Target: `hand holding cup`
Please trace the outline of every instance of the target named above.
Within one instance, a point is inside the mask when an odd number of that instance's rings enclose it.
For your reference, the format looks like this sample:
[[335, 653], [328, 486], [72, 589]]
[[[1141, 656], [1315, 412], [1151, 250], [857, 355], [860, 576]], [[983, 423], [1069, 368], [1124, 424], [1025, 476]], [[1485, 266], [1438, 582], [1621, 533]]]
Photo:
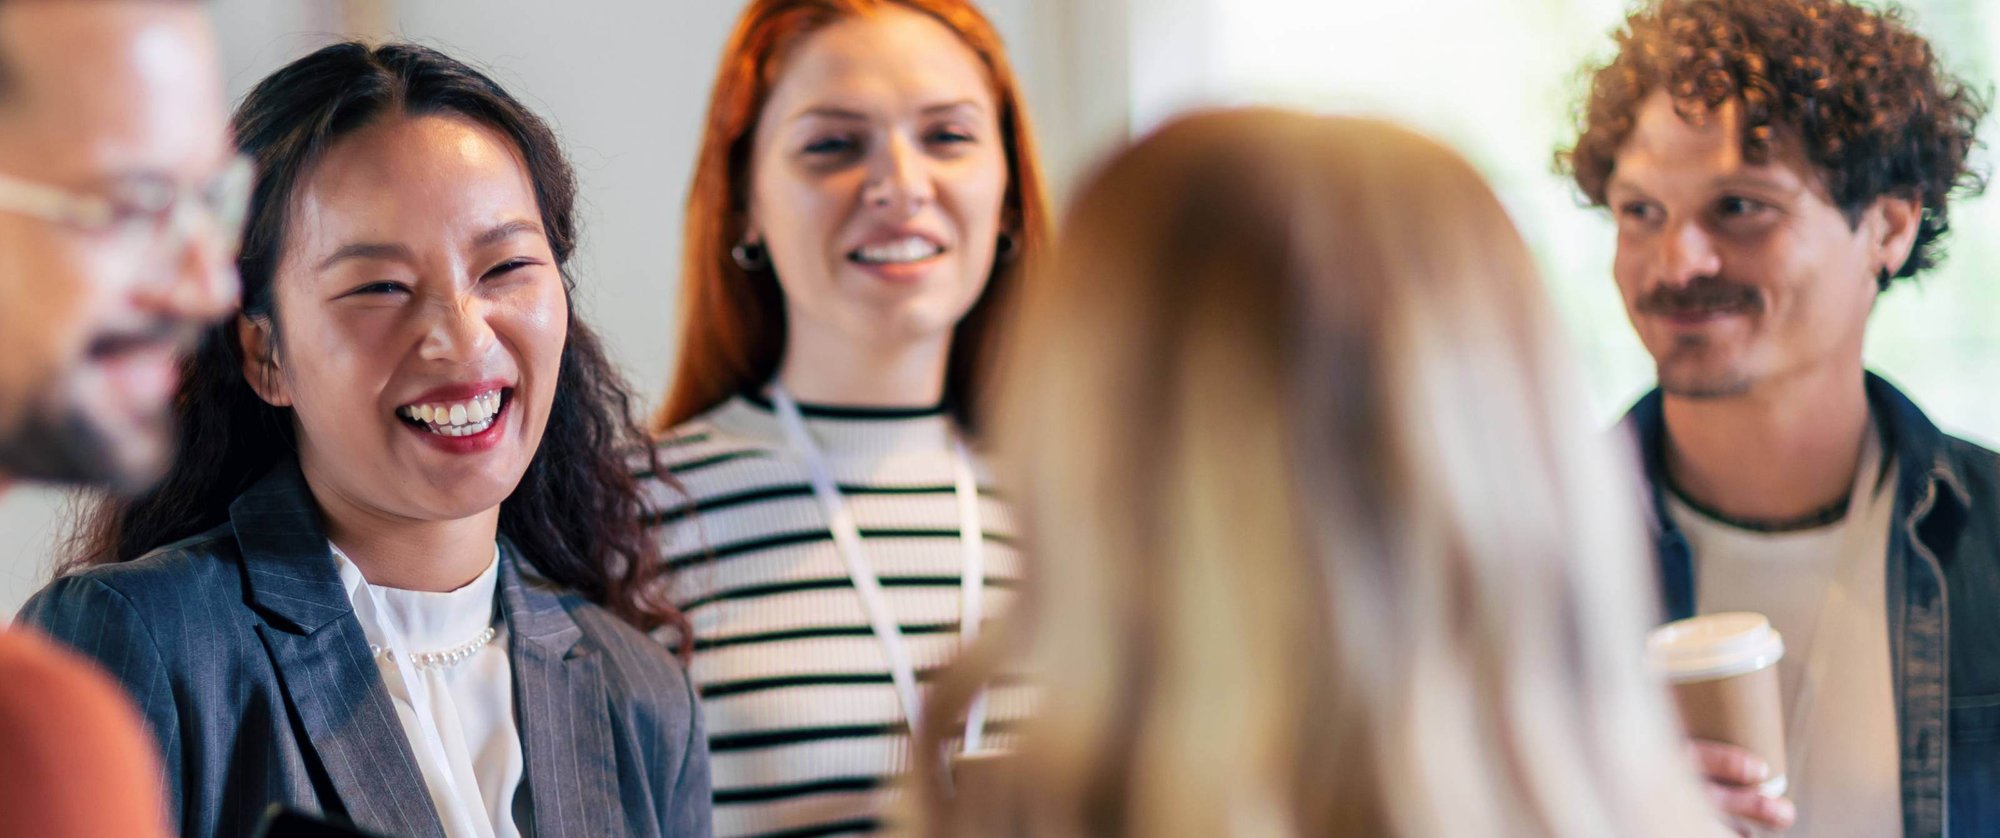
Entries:
[[1777, 666], [1784, 653], [1782, 638], [1763, 615], [1743, 611], [1698, 616], [1660, 626], [1648, 638], [1648, 657], [1669, 684], [1711, 801], [1738, 824], [1779, 832], [1791, 826], [1796, 812], [1784, 796], [1788, 788], [1785, 733]]

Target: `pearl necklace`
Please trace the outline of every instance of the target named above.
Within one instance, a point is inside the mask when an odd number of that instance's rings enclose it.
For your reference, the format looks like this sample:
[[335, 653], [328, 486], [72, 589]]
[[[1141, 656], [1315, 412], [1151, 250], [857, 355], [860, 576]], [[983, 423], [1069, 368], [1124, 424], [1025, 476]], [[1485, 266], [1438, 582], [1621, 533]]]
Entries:
[[[496, 636], [495, 627], [487, 626], [479, 635], [464, 643], [442, 651], [419, 653], [409, 656], [410, 663], [418, 670], [443, 669], [457, 665], [491, 642]], [[375, 644], [370, 644], [371, 655], [394, 662], [394, 650], [386, 650]]]

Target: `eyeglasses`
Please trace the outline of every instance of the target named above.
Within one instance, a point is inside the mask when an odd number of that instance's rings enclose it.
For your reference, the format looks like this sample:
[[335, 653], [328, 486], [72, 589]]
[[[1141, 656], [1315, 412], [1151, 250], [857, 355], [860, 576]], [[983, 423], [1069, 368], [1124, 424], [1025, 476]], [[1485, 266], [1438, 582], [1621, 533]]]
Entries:
[[199, 185], [144, 181], [121, 188], [118, 195], [80, 193], [61, 187], [0, 173], [0, 211], [28, 216], [102, 237], [135, 279], [148, 261], [173, 257], [199, 235], [227, 259], [233, 259], [239, 245], [253, 181], [254, 166], [248, 155], [236, 154], [211, 180]]

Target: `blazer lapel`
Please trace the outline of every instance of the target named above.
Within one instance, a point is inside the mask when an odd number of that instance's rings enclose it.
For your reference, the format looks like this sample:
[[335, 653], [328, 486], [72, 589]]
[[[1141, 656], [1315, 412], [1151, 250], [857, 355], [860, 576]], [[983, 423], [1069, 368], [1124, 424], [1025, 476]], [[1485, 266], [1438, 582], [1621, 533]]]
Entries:
[[501, 604], [511, 633], [510, 650], [515, 674], [516, 716], [522, 741], [535, 835], [622, 835], [625, 827], [614, 762], [611, 721], [599, 651], [582, 642], [582, 631], [568, 613], [551, 583], [524, 575], [521, 556], [512, 544], [502, 539]]
[[231, 518], [243, 556], [251, 603], [266, 619], [259, 630], [295, 714], [343, 809], [358, 827], [383, 834], [443, 838], [443, 830], [410, 747], [340, 579], [313, 502], [295, 462], [274, 470], [231, 504]]

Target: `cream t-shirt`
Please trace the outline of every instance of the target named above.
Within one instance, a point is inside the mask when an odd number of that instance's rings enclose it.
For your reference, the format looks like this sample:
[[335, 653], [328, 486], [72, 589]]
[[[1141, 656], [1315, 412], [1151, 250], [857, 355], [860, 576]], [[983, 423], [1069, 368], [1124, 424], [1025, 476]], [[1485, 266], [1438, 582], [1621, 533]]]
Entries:
[[1844, 519], [1833, 524], [1803, 531], [1768, 533], [1735, 527], [1702, 514], [1670, 494], [1667, 511], [1690, 541], [1696, 569], [1698, 612], [1751, 611], [1765, 614], [1783, 637], [1786, 652], [1778, 667], [1787, 729], [1789, 792], [1799, 814], [1791, 838], [1874, 837], [1901, 834], [1899, 748], [1890, 661], [1885, 581], [1896, 482], [1893, 468], [1884, 468], [1879, 434], [1871, 430], [1866, 439], [1855, 491]]

